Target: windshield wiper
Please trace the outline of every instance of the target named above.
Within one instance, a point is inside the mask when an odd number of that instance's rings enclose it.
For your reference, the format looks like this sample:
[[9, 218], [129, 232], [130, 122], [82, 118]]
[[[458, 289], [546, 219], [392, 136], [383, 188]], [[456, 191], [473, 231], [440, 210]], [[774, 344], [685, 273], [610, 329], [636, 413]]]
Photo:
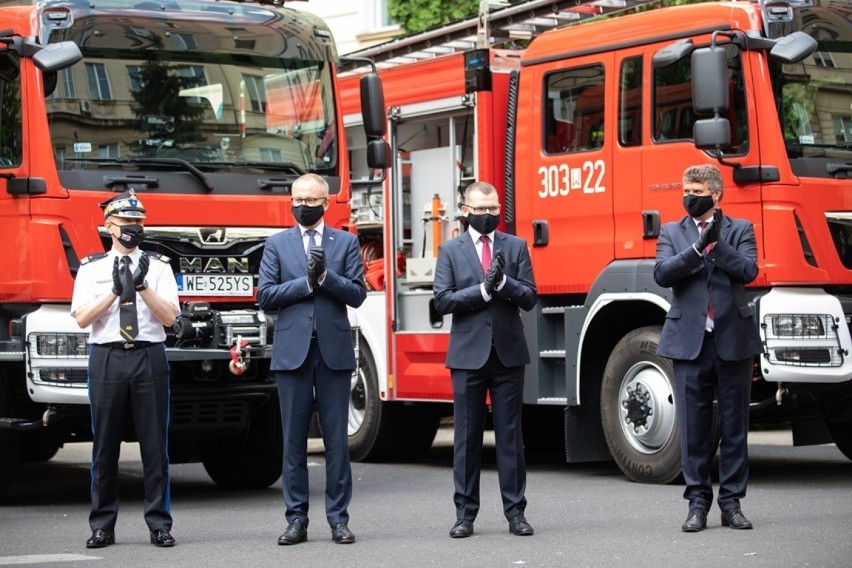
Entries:
[[143, 158], [70, 158], [66, 161], [90, 162], [108, 164], [131, 164], [135, 165], [146, 164], [177, 166], [191, 174], [203, 184], [207, 193], [213, 192], [214, 187], [207, 177], [203, 173], [190, 163], [182, 159], [176, 158], [166, 158], [147, 157]]
[[308, 172], [298, 165], [291, 162], [262, 162], [230, 161], [215, 161], [213, 162], [196, 162], [199, 166], [206, 167], [215, 167], [220, 168], [237, 167], [261, 169], [280, 171], [289, 171], [302, 176]]

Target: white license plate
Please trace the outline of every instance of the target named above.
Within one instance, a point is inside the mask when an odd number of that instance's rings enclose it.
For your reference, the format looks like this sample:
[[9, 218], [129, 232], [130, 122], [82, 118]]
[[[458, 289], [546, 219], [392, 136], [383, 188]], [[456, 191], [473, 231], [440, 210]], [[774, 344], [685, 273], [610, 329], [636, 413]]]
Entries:
[[181, 274], [176, 275], [179, 295], [184, 296], [251, 296], [253, 292], [253, 276], [246, 274], [237, 275], [229, 274]]

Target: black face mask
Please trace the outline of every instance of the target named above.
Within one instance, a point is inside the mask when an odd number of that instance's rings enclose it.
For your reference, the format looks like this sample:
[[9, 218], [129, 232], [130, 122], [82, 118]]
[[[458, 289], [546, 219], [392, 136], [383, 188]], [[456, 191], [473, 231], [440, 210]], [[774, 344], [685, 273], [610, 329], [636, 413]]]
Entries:
[[129, 249], [133, 249], [139, 246], [144, 239], [144, 228], [140, 225], [119, 225], [120, 235], [117, 237], [120, 244]]
[[487, 213], [479, 215], [471, 213], [467, 216], [468, 223], [481, 234], [488, 234], [495, 230], [500, 221], [500, 217], [501, 216]]
[[714, 206], [712, 195], [701, 196], [693, 195], [688, 195], [683, 198], [684, 208], [691, 217], [697, 218], [708, 212]]
[[298, 223], [303, 226], [308, 227], [312, 226], [318, 222], [323, 217], [324, 211], [323, 205], [313, 206], [300, 205], [292, 207], [293, 214]]

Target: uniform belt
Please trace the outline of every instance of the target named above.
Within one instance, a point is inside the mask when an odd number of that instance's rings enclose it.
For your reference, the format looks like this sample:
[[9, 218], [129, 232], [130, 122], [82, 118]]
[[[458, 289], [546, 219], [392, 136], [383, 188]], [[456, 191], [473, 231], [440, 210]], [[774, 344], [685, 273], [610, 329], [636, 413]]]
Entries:
[[131, 350], [148, 347], [159, 343], [158, 342], [144, 341], [132, 341], [126, 342], [120, 341], [118, 342], [113, 342], [109, 343], [99, 344], [100, 346], [112, 349], [127, 350]]

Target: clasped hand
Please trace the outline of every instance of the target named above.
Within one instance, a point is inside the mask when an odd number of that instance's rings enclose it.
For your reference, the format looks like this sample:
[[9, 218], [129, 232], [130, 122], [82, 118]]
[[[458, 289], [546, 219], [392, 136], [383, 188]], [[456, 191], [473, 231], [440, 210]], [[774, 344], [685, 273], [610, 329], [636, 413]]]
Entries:
[[319, 279], [321, 278], [326, 271], [326, 258], [324, 250], [318, 246], [310, 247], [307, 265], [307, 272], [309, 284], [312, 289], [317, 287]]
[[504, 277], [505, 257], [502, 250], [496, 250], [492, 263], [485, 275], [485, 291], [490, 295], [497, 289]]
[[703, 253], [707, 246], [718, 241], [720, 236], [722, 221], [722, 213], [721, 209], [717, 208], [714, 213], [712, 221], [699, 236], [699, 237], [695, 243], [695, 247], [698, 252]]
[[133, 273], [133, 283], [136, 291], [144, 291], [148, 286], [146, 279], [145, 279], [149, 268], [150, 262], [149, 257], [144, 252], [140, 258], [137, 267]]

